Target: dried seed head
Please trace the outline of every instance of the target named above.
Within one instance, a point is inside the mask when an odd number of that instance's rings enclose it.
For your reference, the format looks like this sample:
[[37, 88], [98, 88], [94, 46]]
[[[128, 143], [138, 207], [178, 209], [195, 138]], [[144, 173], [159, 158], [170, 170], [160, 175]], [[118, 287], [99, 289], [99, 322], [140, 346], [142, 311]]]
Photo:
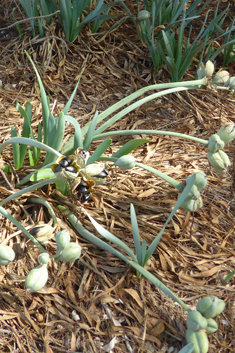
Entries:
[[40, 225], [36, 225], [31, 231], [31, 234], [40, 242], [45, 242], [52, 238], [54, 235], [54, 231], [56, 227], [57, 226], [53, 227], [48, 224], [38, 224]]
[[229, 72], [228, 72], [224, 70], [223, 70], [219, 72], [217, 72], [212, 81], [214, 84], [218, 85], [222, 85], [224, 86], [228, 84], [229, 82], [229, 76], [230, 78]]
[[223, 125], [222, 126], [217, 133], [218, 136], [219, 134], [220, 139], [224, 141], [225, 145], [226, 144], [232, 141], [235, 137], [235, 124], [232, 122], [228, 122]]

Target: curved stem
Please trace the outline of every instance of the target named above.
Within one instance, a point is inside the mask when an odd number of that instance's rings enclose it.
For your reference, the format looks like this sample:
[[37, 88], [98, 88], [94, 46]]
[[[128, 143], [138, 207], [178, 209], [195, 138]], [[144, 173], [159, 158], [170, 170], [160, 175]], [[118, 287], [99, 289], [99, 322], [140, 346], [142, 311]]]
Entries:
[[60, 205], [56, 206], [61, 210], [72, 225], [78, 232], [82, 236], [89, 241], [94, 244], [105, 250], [110, 252], [123, 260], [138, 271], [167, 295], [171, 298], [177, 302], [187, 311], [191, 310], [186, 304], [171, 291], [159, 280], [153, 275], [151, 273], [135, 262], [129, 259], [111, 246], [92, 234], [83, 227], [75, 215], [69, 211], [66, 207]]
[[54, 227], [57, 223], [57, 219], [55, 214], [52, 208], [48, 202], [40, 198], [36, 197], [30, 197], [27, 201], [27, 202], [41, 204], [45, 206], [48, 210], [51, 215], [52, 218], [54, 223]]
[[[97, 123], [101, 122], [102, 120], [106, 118], [117, 110], [121, 108], [125, 105], [136, 99], [145, 93], [152, 90], [156, 90], [172, 88], [186, 87], [188, 89], [194, 89], [201, 88], [201, 86], [205, 86], [207, 80], [203, 79], [199, 79], [199, 80], [166, 83], [151, 85], [142, 88], [128, 96], [124, 98], [107, 109], [103, 112], [98, 115], [98, 118]], [[86, 132], [87, 132], [90, 124], [90, 121], [89, 123], [85, 125], [82, 129], [83, 136]]]
[[39, 148], [43, 149], [56, 155], [59, 157], [63, 155], [62, 154], [49, 146], [34, 140], [28, 138], [20, 137], [14, 137], [9, 139], [0, 145], [0, 154], [1, 154], [3, 150], [7, 145], [15, 143], [23, 144], [28, 145]]
[[5, 199], [1, 202], [0, 201], [0, 206], [2, 206], [7, 203], [7, 202], [20, 196], [28, 192], [30, 192], [36, 189], [43, 187], [45, 185], [56, 182], [59, 179], [57, 178], [52, 178], [54, 179], [45, 180], [40, 182], [36, 184], [34, 184], [15, 193], [11, 195]]
[[208, 145], [208, 141], [206, 140], [191, 136], [175, 132], [164, 131], [158, 130], [121, 130], [119, 131], [115, 131], [103, 133], [94, 136], [92, 140], [93, 141], [99, 140], [108, 137], [119, 135], [135, 135], [144, 134], [159, 135], [172, 136], [176, 137], [183, 138], [200, 143], [205, 145], [206, 146]]
[[[174, 179], [154, 168], [150, 167], [138, 162], [135, 162], [135, 166], [139, 167], [148, 171], [158, 176], [170, 184], [178, 190], [180, 190], [181, 183], [178, 182]], [[98, 160], [114, 162], [115, 163], [118, 159], [119, 158], [111, 157], [103, 157], [103, 156], [98, 159]]]
[[17, 220], [2, 207], [0, 205], [0, 213], [7, 218], [19, 228], [22, 232], [25, 235], [38, 247], [41, 252], [46, 253], [48, 253], [47, 252], [41, 244], [25, 229]]
[[178, 190], [178, 186], [182, 184], [178, 182], [174, 179], [168, 176], [164, 173], [163, 173], [156, 169], [145, 165], [141, 163], [135, 162], [135, 165], [148, 171], [158, 176], [164, 180], [169, 183]]

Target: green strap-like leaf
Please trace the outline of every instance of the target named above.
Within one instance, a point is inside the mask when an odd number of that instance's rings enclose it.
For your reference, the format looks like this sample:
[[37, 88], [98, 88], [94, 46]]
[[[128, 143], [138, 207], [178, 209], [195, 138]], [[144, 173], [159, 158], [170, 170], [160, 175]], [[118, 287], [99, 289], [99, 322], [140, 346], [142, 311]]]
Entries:
[[152, 255], [156, 248], [158, 244], [167, 225], [183, 202], [191, 189], [195, 181], [195, 175], [192, 175], [192, 177], [189, 181], [189, 182], [186, 186], [183, 192], [181, 193], [175, 206], [164, 225], [159, 233], [153, 241], [147, 250], [145, 259], [144, 264], [144, 266]]
[[97, 161], [107, 149], [108, 149], [112, 142], [112, 139], [108, 139], [104, 141], [96, 148], [96, 149], [89, 158], [87, 162], [87, 165], [91, 164]]
[[139, 231], [137, 219], [134, 206], [131, 203], [130, 207], [131, 221], [133, 236], [135, 247], [137, 258], [139, 264], [142, 265], [142, 260], [141, 245]]
[[104, 228], [98, 223], [86, 212], [86, 213], [93, 225], [100, 235], [101, 235], [106, 239], [110, 241], [121, 248], [123, 250], [131, 257], [133, 261], [137, 261], [137, 259], [136, 257], [130, 248], [123, 242], [118, 238], [115, 236], [110, 232]]
[[95, 134], [96, 125], [97, 125], [98, 112], [96, 112], [91, 122], [88, 130], [84, 141], [83, 143], [84, 149], [88, 151], [93, 138]]
[[145, 143], [149, 142], [149, 140], [147, 139], [136, 139], [129, 141], [124, 145], [115, 153], [111, 156], [117, 158], [118, 158], [124, 155], [128, 154], [132, 151]]

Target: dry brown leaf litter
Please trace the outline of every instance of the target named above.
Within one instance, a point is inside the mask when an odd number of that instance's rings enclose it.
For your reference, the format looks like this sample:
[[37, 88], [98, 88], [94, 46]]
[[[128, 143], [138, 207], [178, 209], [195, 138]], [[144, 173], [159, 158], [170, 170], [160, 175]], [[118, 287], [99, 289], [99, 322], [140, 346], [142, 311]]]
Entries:
[[[11, 223], [1, 217], [1, 241], [14, 247], [18, 260], [6, 267], [1, 267], [0, 352], [102, 352], [102, 346], [108, 344], [116, 336], [114, 352], [177, 352], [185, 343], [184, 335], [186, 314], [183, 309], [145, 279], [138, 281], [133, 270], [113, 255], [94, 246], [72, 232], [73, 242], [77, 238], [83, 247], [83, 257], [73, 264], [52, 263], [49, 268], [50, 275], [48, 285], [37, 294], [29, 294], [25, 292], [23, 281], [29, 270], [36, 266], [38, 252]], [[91, 36], [88, 27], [71, 46], [66, 46], [62, 40], [54, 38], [59, 35], [54, 25], [48, 28], [48, 38], [20, 39], [15, 30], [9, 31], [10, 39], [1, 40], [1, 78], [3, 85], [0, 89], [0, 143], [9, 138], [12, 124], [22, 131], [22, 119], [15, 107], [17, 98], [22, 105], [29, 99], [34, 108], [33, 125], [35, 130], [41, 118], [40, 93], [35, 75], [23, 52], [27, 50], [36, 64], [51, 102], [57, 101], [55, 115], [62, 109], [74, 87], [85, 61], [85, 70], [70, 112], [82, 126], [93, 117], [95, 110], [102, 111], [134, 91], [155, 81], [147, 51], [134, 36], [129, 40], [127, 35], [132, 25], [128, 22], [116, 31], [103, 37]], [[215, 295], [226, 301], [226, 310], [217, 319], [219, 330], [210, 337], [210, 352], [235, 352], [234, 334], [235, 299], [233, 278], [226, 287], [223, 278], [235, 268], [234, 239], [234, 190], [232, 186], [234, 171], [221, 178], [208, 164], [205, 147], [190, 141], [174, 138], [141, 135], [151, 141], [133, 154], [139, 161], [156, 168], [181, 182], [196, 170], [206, 171], [209, 183], [203, 194], [204, 207], [193, 216], [180, 209], [165, 232], [162, 240], [146, 268], [164, 282], [164, 284], [189, 305], [195, 305], [200, 298], [207, 295]], [[133, 203], [137, 213], [141, 237], [149, 244], [161, 229], [175, 203], [177, 192], [160, 179], [138, 168], [125, 172], [112, 168], [107, 185], [99, 187], [92, 202], [84, 206], [96, 220], [133, 248], [133, 241], [131, 231], [129, 204]], [[111, 129], [149, 129], [170, 130], [207, 138], [228, 120], [234, 121], [234, 96], [199, 89], [159, 98], [130, 113], [115, 124]], [[30, 228], [37, 220], [48, 222], [50, 217], [42, 206], [27, 204], [27, 197], [34, 196], [46, 198], [54, 207], [61, 228], [70, 229], [69, 225], [58, 211], [52, 188], [24, 195], [6, 205], [7, 210], [25, 226]], [[113, 137], [113, 142], [109, 151], [110, 155], [132, 137]], [[79, 215], [85, 227], [90, 231], [97, 233], [71, 199], [71, 208]], [[7, 197], [11, 192], [2, 178], [0, 182], [1, 199]], [[3, 153], [4, 158], [13, 159], [10, 145]], [[169, 79], [164, 70], [155, 82], [163, 82]], [[230, 143], [226, 151], [233, 161], [234, 144]], [[51, 240], [47, 246], [49, 253], [55, 253], [55, 242]], [[29, 173], [27, 165], [18, 171], [20, 178]], [[69, 125], [66, 131], [66, 140], [74, 132]], [[186, 79], [193, 79], [194, 67], [191, 71]]]

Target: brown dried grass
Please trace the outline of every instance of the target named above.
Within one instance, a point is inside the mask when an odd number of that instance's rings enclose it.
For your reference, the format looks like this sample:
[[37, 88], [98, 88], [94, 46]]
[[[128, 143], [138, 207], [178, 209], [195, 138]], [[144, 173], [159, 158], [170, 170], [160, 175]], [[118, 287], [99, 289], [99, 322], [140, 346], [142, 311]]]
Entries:
[[[15, 248], [18, 260], [1, 269], [0, 352], [102, 352], [102, 345], [108, 344], [112, 338], [117, 336], [114, 352], [176, 352], [185, 344], [185, 311], [144, 278], [137, 279], [134, 271], [119, 259], [87, 242], [72, 230], [57, 209], [52, 188], [26, 195], [6, 205], [8, 211], [26, 227], [31, 228], [36, 221], [49, 222], [49, 216], [43, 206], [26, 204], [28, 196], [38, 196], [48, 200], [53, 206], [58, 217], [60, 228], [70, 229], [73, 240], [77, 239], [83, 248], [83, 257], [72, 265], [53, 263], [49, 266], [49, 280], [46, 287], [36, 294], [26, 293], [23, 282], [26, 275], [36, 265], [38, 252], [8, 220], [1, 218], [1, 242]], [[55, 25], [49, 27], [46, 38], [31, 39], [27, 36], [21, 41], [14, 28], [8, 31], [0, 42], [1, 50], [1, 69], [0, 78], [3, 84], [0, 90], [0, 143], [10, 138], [11, 125], [22, 130], [22, 119], [15, 107], [17, 99], [23, 105], [30, 99], [34, 109], [33, 126], [35, 130], [41, 118], [40, 93], [35, 75], [24, 54], [25, 48], [36, 64], [51, 102], [57, 100], [55, 115], [63, 108], [75, 85], [85, 61], [85, 70], [69, 114], [77, 118], [81, 126], [91, 119], [95, 110], [102, 111], [119, 100], [140, 88], [155, 82], [167, 82], [168, 74], [164, 71], [154, 76], [147, 50], [139, 41], [135, 34], [128, 39], [129, 33], [134, 33], [131, 23], [126, 22], [116, 31], [105, 36], [91, 35], [87, 27], [75, 42], [69, 46], [64, 43]], [[161, 242], [146, 267], [186, 303], [194, 306], [201, 297], [215, 295], [226, 301], [226, 310], [216, 319], [220, 329], [210, 337], [210, 352], [234, 352], [235, 282], [233, 278], [227, 286], [222, 279], [235, 268], [234, 239], [234, 169], [221, 178], [208, 164], [205, 148], [198, 144], [176, 138], [149, 136], [150, 142], [134, 153], [137, 160], [152, 166], [181, 181], [198, 169], [207, 173], [209, 184], [203, 194], [204, 207], [193, 215], [180, 209], [167, 229]], [[139, 168], [129, 171], [111, 170], [109, 181], [98, 189], [91, 203], [84, 206], [95, 219], [133, 248], [129, 207], [132, 202], [136, 210], [141, 236], [149, 244], [161, 229], [175, 203], [177, 193], [162, 180]], [[161, 129], [187, 133], [206, 139], [225, 122], [234, 119], [234, 97], [228, 94], [199, 90], [169, 95], [153, 101], [139, 108], [116, 123], [113, 129]], [[114, 138], [110, 154], [127, 142], [129, 137]], [[2, 200], [12, 192], [2, 178], [0, 185], [0, 195]], [[84, 226], [92, 232], [96, 232], [85, 216], [80, 215]], [[226, 151], [234, 161], [235, 147], [231, 142]], [[30, 169], [27, 163], [18, 173], [20, 178], [29, 173]], [[12, 162], [12, 154], [10, 146], [2, 156]], [[48, 252], [55, 253], [55, 243], [52, 239], [47, 246]], [[196, 68], [192, 66], [185, 79], [193, 79]], [[65, 141], [73, 134], [72, 127], [67, 126]], [[8, 20], [6, 8], [2, 4], [5, 16], [2, 27], [6, 26]], [[71, 203], [73, 211], [79, 214], [79, 205]], [[79, 316], [77, 322], [73, 316], [74, 309]], [[10, 181], [15, 192], [14, 180]]]

